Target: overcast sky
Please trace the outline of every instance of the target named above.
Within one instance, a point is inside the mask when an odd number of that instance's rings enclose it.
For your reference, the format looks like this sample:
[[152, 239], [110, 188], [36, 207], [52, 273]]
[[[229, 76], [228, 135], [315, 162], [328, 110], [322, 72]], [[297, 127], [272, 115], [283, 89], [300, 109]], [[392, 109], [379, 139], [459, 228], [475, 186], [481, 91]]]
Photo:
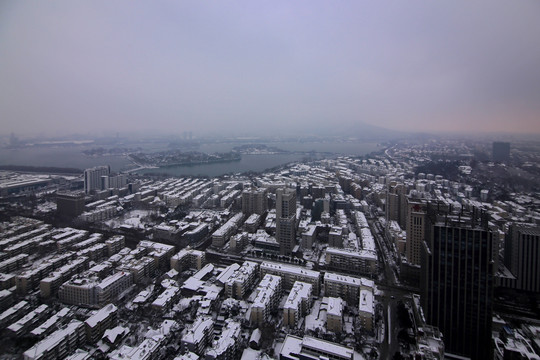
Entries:
[[101, 133], [105, 130], [119, 131], [152, 130], [175, 133], [228, 129], [242, 133], [251, 131], [323, 126], [330, 123], [337, 128], [363, 123], [407, 131], [455, 131], [470, 132], [499, 131], [540, 133], [540, 0], [501, 1], [356, 1], [39, 1], [0, 1], [0, 118], [2, 133], [14, 132], [18, 134]]

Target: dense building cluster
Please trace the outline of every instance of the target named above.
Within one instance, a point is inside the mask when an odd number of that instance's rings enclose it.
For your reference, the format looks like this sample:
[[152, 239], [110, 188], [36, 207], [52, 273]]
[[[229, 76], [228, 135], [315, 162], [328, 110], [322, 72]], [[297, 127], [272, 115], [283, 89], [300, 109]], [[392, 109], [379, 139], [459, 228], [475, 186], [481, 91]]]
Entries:
[[[488, 357], [531, 356], [538, 351], [539, 335], [536, 323], [522, 320], [536, 315], [535, 310], [519, 304], [521, 299], [536, 299], [540, 291], [540, 219], [538, 194], [516, 192], [509, 198], [495, 197], [491, 188], [482, 188], [474, 181], [475, 169], [466, 163], [474, 152], [469, 146], [441, 144], [430, 147], [400, 144], [389, 148], [383, 153], [362, 158], [342, 157], [292, 165], [255, 176], [234, 175], [217, 178], [153, 178], [130, 174], [111, 175], [109, 166], [87, 169], [81, 178], [45, 184], [46, 190], [21, 186], [20, 191], [39, 200], [28, 205], [33, 213], [11, 214], [0, 226], [0, 322], [5, 353], [30, 359], [101, 359], [339, 359], [390, 358], [397, 352], [406, 358], [440, 359], [449, 354], [479, 359]], [[452, 174], [420, 172], [419, 167], [446, 156], [460, 162]], [[510, 161], [505, 144], [492, 145], [496, 161]], [[6, 186], [2, 195], [8, 200], [14, 188]]]

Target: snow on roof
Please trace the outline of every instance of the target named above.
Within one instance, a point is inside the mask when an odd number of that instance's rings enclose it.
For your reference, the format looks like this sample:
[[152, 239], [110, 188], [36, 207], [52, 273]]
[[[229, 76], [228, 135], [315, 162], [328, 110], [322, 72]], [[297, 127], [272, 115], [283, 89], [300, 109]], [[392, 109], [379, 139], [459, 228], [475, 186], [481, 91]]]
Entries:
[[271, 298], [278, 289], [281, 282], [281, 277], [273, 275], [266, 274], [259, 284], [257, 291], [257, 295], [253, 303], [253, 307], [266, 307]]
[[71, 334], [77, 331], [79, 327], [83, 325], [82, 321], [73, 320], [64, 328], [56, 331], [49, 336], [39, 342], [25, 352], [24, 353], [24, 357], [30, 359], [39, 358], [44, 352], [48, 351], [56, 346], [67, 337]]
[[271, 269], [286, 273], [298, 275], [303, 275], [308, 277], [319, 278], [319, 272], [306, 269], [302, 267], [285, 264], [280, 263], [268, 262], [266, 261], [261, 263], [261, 270], [266, 269]]
[[307, 300], [311, 294], [312, 290], [312, 285], [304, 282], [296, 281], [293, 286], [285, 303], [284, 308], [287, 309], [287, 308], [298, 309], [300, 304], [302, 300]]
[[63, 308], [43, 323], [30, 332], [32, 333], [31, 334], [39, 337], [39, 336], [48, 331], [51, 327], [55, 326], [58, 322], [66, 317], [71, 314], [71, 310], [68, 308]]
[[234, 272], [229, 278], [226, 282], [227, 283], [232, 284], [232, 283], [237, 281], [242, 283], [246, 281], [257, 269], [258, 264], [254, 262], [246, 261], [244, 261], [244, 262], [240, 268], [235, 271]]
[[213, 321], [211, 318], [207, 318], [199, 317], [195, 322], [191, 328], [187, 330], [182, 339], [185, 342], [194, 344], [200, 342], [203, 338], [205, 334], [206, 330], [213, 326]]
[[296, 336], [291, 335], [287, 335], [281, 349], [280, 356], [280, 358], [282, 354], [284, 358], [295, 358], [299, 357], [294, 355], [299, 353], [301, 352], [302, 344], [302, 338], [300, 338]]
[[171, 333], [173, 331], [179, 328], [179, 324], [176, 321], [172, 320], [164, 320], [157, 329], [153, 330], [153, 329], [148, 331], [145, 336], [147, 338], [153, 338], [157, 336], [163, 336], [168, 337]]
[[138, 247], [150, 248], [151, 249], [155, 251], [162, 252], [167, 252], [173, 250], [174, 250], [175, 247], [173, 245], [169, 245], [161, 243], [145, 240], [143, 240], [139, 242]]
[[214, 268], [214, 265], [210, 263], [208, 263], [200, 270], [195, 274], [192, 276], [195, 278], [201, 280], [209, 274], [213, 272]]
[[92, 358], [91, 354], [83, 350], [79, 349], [77, 349], [75, 353], [65, 358], [65, 360], [85, 360], [90, 359]]
[[42, 304], [37, 308], [33, 310], [17, 321], [9, 326], [8, 329], [16, 333], [26, 326], [26, 324], [32, 322], [35, 318], [40, 316], [43, 313], [48, 311], [48, 306], [44, 304]]
[[226, 326], [223, 330], [221, 335], [218, 339], [213, 342], [212, 347], [207, 353], [213, 353], [217, 358], [221, 356], [230, 348], [235, 344], [238, 339], [240, 334], [241, 328], [240, 324], [229, 319], [228, 318]]
[[173, 298], [179, 293], [180, 289], [177, 287], [170, 287], [166, 289], [152, 302], [153, 307], [154, 306], [158, 306], [162, 307], [164, 306]]
[[225, 268], [219, 275], [218, 274], [217, 281], [223, 284], [227, 282], [229, 278], [233, 275], [234, 272], [240, 268], [240, 264], [234, 263]]
[[0, 315], [0, 319], [4, 319], [9, 318], [12, 314], [16, 313], [20, 310], [27, 306], [28, 306], [28, 302], [27, 302], [23, 300], [18, 303], [10, 308], [6, 310], [1, 314]]
[[110, 286], [114, 284], [122, 278], [131, 276], [131, 274], [127, 272], [118, 272], [116, 273], [111, 275], [106, 278], [97, 285], [98, 288], [105, 289]]
[[103, 337], [104, 338], [105, 338], [110, 342], [108, 343], [114, 344], [119, 336], [123, 336], [128, 335], [130, 331], [128, 327], [116, 326], [116, 327], [109, 329], [105, 330]]
[[322, 340], [309, 336], [305, 336], [302, 341], [302, 348], [304, 348], [322, 351], [325, 353], [331, 354], [337, 357], [345, 359], [352, 359], [354, 351], [352, 349], [327, 341]]
[[332, 247], [328, 247], [326, 250], [326, 254], [350, 257], [352, 257], [361, 259], [376, 260], [377, 256], [375, 252], [364, 250], [357, 251], [349, 249], [336, 248]]
[[360, 290], [359, 309], [360, 311], [365, 312], [372, 314], [373, 314], [374, 310], [373, 294], [373, 290], [362, 289]]
[[331, 315], [341, 317], [343, 313], [343, 302], [341, 298], [337, 297], [328, 297], [327, 314], [327, 315]]
[[182, 286], [182, 289], [194, 291], [196, 291], [201, 288], [204, 284], [204, 282], [200, 280], [195, 278], [192, 276], [186, 280]]
[[103, 321], [107, 319], [110, 315], [116, 312], [117, 312], [117, 307], [113, 304], [109, 304], [97, 311], [85, 321], [86, 324], [92, 328], [98, 325]]
[[213, 236], [223, 236], [227, 234], [230, 230], [237, 226], [237, 223], [242, 219], [243, 215], [244, 214], [240, 212], [232, 217], [223, 225], [217, 230], [213, 233]]
[[324, 281], [338, 282], [341, 283], [354, 286], [360, 286], [368, 288], [374, 288], [374, 281], [365, 278], [355, 277], [344, 275], [334, 273], [326, 272], [324, 276]]
[[189, 352], [185, 354], [180, 356], [175, 357], [173, 360], [199, 360], [199, 356], [196, 354], [192, 352]]

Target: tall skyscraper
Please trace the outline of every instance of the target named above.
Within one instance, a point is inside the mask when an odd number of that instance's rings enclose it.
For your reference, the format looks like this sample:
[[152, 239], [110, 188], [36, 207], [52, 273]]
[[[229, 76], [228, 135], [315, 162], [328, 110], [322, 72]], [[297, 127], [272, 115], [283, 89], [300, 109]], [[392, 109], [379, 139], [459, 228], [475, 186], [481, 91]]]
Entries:
[[511, 283], [509, 287], [525, 291], [540, 293], [540, 227], [534, 227], [518, 224], [512, 224], [505, 239], [505, 252], [504, 261], [507, 268], [511, 271], [515, 278]]
[[86, 193], [89, 193], [94, 190], [101, 189], [102, 183], [102, 176], [109, 176], [110, 172], [110, 166], [100, 166], [84, 170], [84, 188]]
[[406, 228], [406, 223], [407, 209], [406, 205], [407, 199], [406, 195], [407, 189], [406, 185], [392, 181], [387, 185], [386, 198], [386, 221], [393, 220], [398, 222], [402, 228]]
[[494, 257], [497, 247], [497, 238], [492, 231], [488, 229], [486, 219], [474, 221], [475, 216], [468, 217], [460, 216], [435, 216], [428, 208], [426, 241], [423, 245], [421, 274], [422, 306], [428, 323], [438, 327], [444, 335], [445, 350], [450, 353], [477, 359], [492, 358], [491, 351], [492, 306], [494, 275]]
[[421, 252], [422, 244], [425, 239], [426, 211], [426, 202], [423, 200], [407, 199], [407, 209], [406, 232], [407, 236], [406, 243], [406, 254], [409, 264], [414, 265], [420, 265], [421, 259]]
[[276, 239], [280, 246], [280, 255], [290, 255], [296, 243], [296, 192], [292, 189], [278, 189], [276, 193], [277, 194], [276, 205]]

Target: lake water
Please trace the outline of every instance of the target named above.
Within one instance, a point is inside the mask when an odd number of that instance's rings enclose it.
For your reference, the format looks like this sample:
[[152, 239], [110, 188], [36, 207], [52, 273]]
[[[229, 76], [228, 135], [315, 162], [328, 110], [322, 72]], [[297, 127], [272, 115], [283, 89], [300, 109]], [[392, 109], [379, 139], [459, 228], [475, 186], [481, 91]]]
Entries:
[[74, 168], [83, 169], [101, 165], [110, 165], [113, 171], [121, 171], [133, 166], [127, 158], [119, 155], [111, 156], [89, 157], [81, 152], [87, 148], [77, 147], [27, 147], [29, 148], [5, 149], [0, 149], [0, 165], [36, 166]]
[[[159, 168], [143, 170], [139, 173], [164, 173], [174, 176], [218, 176], [226, 174], [251, 171], [259, 172], [292, 162], [306, 160], [307, 156], [304, 152], [314, 151], [320, 153], [315, 157], [322, 157], [321, 153], [332, 153], [336, 155], [363, 155], [381, 149], [376, 143], [342, 142], [273, 142], [265, 144], [292, 152], [294, 153], [259, 155], [243, 155], [240, 161]], [[100, 165], [110, 165], [112, 171], [126, 171], [135, 167], [125, 156], [109, 156], [89, 157], [81, 152], [86, 149], [93, 147], [91, 146], [79, 147], [32, 147], [17, 149], [0, 149], [0, 165], [46, 166], [84, 169]], [[197, 151], [208, 153], [227, 152], [242, 143], [218, 143], [202, 144]]]
[[138, 172], [141, 173], [164, 173], [175, 176], [207, 176], [211, 177], [220, 176], [226, 174], [246, 172], [250, 171], [259, 172], [288, 163], [303, 160], [306, 156], [299, 154], [271, 154], [267, 155], [242, 155], [241, 160], [228, 162], [204, 164], [200, 164], [188, 166], [183, 166], [165, 167], [154, 169], [146, 169]]

